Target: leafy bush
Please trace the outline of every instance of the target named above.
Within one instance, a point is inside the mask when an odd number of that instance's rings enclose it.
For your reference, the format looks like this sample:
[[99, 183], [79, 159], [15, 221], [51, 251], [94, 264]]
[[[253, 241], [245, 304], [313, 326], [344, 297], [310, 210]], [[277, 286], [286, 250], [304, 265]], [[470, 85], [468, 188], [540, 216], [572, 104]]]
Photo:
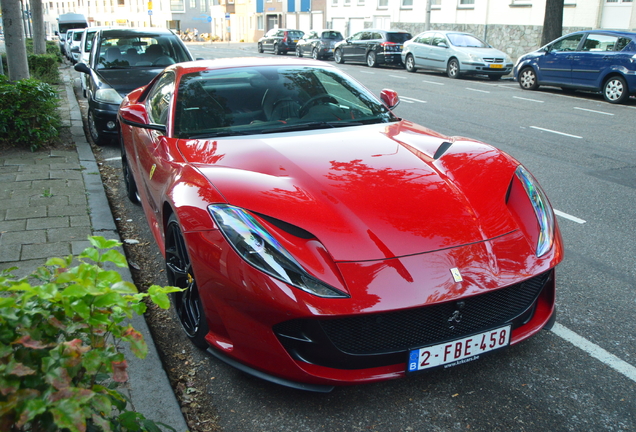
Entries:
[[53, 141], [59, 134], [58, 130], [62, 125], [57, 107], [58, 101], [58, 95], [52, 86], [32, 78], [18, 81], [14, 83], [8, 81], [5, 76], [0, 75], [0, 143], [10, 146], [28, 147], [33, 151], [42, 146]]
[[53, 54], [43, 54], [39, 55], [33, 54], [28, 54], [28, 59], [29, 71], [32, 78], [54, 85], [61, 83], [60, 75], [58, 67], [58, 56]]
[[77, 258], [79, 264], [72, 268], [73, 256], [51, 259], [28, 278], [17, 279], [9, 274], [14, 268], [0, 273], [0, 430], [16, 432], [30, 431], [34, 432], [137, 431], [160, 431], [157, 423], [146, 419], [139, 413], [126, 410], [127, 399], [116, 387], [127, 380], [127, 362], [117, 348], [121, 341], [127, 342], [137, 357], [144, 358], [148, 350], [143, 336], [130, 325], [128, 320], [134, 313], [143, 314], [147, 307], [142, 300], [147, 297], [161, 308], [169, 308], [168, 293], [178, 291], [178, 288], [151, 286], [147, 293], [138, 293], [134, 284], [123, 281], [116, 271], [103, 269], [103, 264], [109, 262], [121, 267], [127, 267], [126, 258], [112, 247], [121, 245], [117, 241], [90, 236], [91, 247], [84, 250]]

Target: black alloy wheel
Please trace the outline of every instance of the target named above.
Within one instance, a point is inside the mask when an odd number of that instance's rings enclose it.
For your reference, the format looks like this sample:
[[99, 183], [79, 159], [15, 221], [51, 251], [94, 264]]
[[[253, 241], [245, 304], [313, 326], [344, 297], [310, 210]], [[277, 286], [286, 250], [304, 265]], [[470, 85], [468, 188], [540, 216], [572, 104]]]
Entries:
[[169, 285], [184, 288], [184, 291], [173, 293], [173, 301], [176, 312], [183, 328], [187, 336], [195, 346], [201, 349], [207, 349], [209, 345], [204, 338], [209, 330], [199, 293], [184, 239], [178, 221], [173, 213], [169, 218], [166, 233], [166, 270]]
[[140, 198], [138, 192], [137, 186], [129, 166], [122, 135], [121, 131], [120, 129], [119, 137], [121, 152], [122, 171], [126, 192], [128, 198], [133, 204], [140, 205]]

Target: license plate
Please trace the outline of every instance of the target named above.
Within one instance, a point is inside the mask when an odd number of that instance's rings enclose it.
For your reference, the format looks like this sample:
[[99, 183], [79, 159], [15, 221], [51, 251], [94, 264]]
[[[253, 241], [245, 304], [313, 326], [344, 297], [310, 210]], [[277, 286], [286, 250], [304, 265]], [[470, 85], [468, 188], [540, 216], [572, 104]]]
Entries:
[[499, 69], [503, 68], [503, 65], [501, 64], [490, 64], [489, 67], [492, 68]]
[[293, 42], [296, 43], [298, 42], [298, 39], [294, 39]]
[[409, 356], [407, 367], [407, 372], [413, 372], [432, 368], [440, 366], [450, 367], [469, 362], [478, 359], [480, 355], [509, 345], [511, 325], [503, 327], [453, 341], [432, 346], [411, 350]]

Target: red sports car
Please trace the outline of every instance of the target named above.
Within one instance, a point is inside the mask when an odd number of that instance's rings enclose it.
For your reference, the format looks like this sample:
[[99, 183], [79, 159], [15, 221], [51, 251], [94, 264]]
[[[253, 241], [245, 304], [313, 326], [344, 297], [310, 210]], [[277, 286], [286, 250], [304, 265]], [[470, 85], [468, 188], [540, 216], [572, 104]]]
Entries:
[[247, 58], [172, 64], [149, 84], [128, 94], [119, 111], [123, 171], [130, 199], [140, 202], [165, 260], [170, 283], [186, 289], [174, 297], [174, 305], [186, 334], [196, 346], [247, 372], [284, 385], [316, 391], [329, 391], [335, 386], [396, 378], [437, 367], [448, 367], [475, 360], [489, 352], [519, 342], [552, 325], [555, 315], [555, 267], [563, 258], [562, 240], [550, 203], [532, 175], [516, 159], [489, 145], [466, 138], [445, 136], [396, 116], [390, 111], [400, 102], [395, 91], [383, 90], [380, 99], [336, 67], [312, 60]]

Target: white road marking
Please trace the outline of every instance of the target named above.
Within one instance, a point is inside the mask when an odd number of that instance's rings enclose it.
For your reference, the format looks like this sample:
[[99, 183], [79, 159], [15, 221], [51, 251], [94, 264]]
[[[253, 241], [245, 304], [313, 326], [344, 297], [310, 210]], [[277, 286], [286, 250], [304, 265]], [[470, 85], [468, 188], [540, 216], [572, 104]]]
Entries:
[[539, 103], [544, 103], [544, 101], [542, 100], [538, 100], [526, 98], [515, 96], [513, 96], [513, 98], [521, 100], [529, 101]]
[[574, 216], [568, 214], [555, 209], [554, 208], [554, 213], [558, 216], [572, 221], [581, 224], [583, 224], [587, 222]]
[[558, 336], [574, 345], [593, 357], [635, 382], [636, 382], [636, 367], [633, 366], [586, 339], [562, 325], [556, 322], [551, 331]]
[[411, 102], [428, 103], [425, 101], [413, 98], [408, 97], [400, 96], [400, 100], [403, 100], [407, 102]]
[[595, 113], [612, 116], [614, 115], [613, 113], [609, 113], [595, 110], [587, 109], [578, 107], [574, 107], [574, 109], [589, 112]]
[[445, 85], [444, 83], [431, 81], [424, 80], [421, 82], [425, 83], [437, 85], [443, 86]]
[[408, 78], [404, 76], [390, 75], [388, 76], [400, 79], [406, 79]]
[[375, 74], [375, 72], [373, 72], [362, 70], [357, 70], [361, 73], [368, 74]]
[[121, 156], [117, 157], [116, 157], [104, 159], [106, 161], [110, 161], [121, 160]]
[[400, 99], [402, 102], [412, 104], [416, 102], [409, 100], [408, 100], [402, 97]]
[[470, 88], [466, 88], [466, 90], [474, 91], [477, 92], [486, 93], [490, 93], [490, 91], [483, 90], [479, 89]]
[[581, 139], [582, 139], [582, 137], [561, 132], [543, 128], [534, 126], [530, 126], [530, 128], [543, 131], [557, 134], [574, 138]]

